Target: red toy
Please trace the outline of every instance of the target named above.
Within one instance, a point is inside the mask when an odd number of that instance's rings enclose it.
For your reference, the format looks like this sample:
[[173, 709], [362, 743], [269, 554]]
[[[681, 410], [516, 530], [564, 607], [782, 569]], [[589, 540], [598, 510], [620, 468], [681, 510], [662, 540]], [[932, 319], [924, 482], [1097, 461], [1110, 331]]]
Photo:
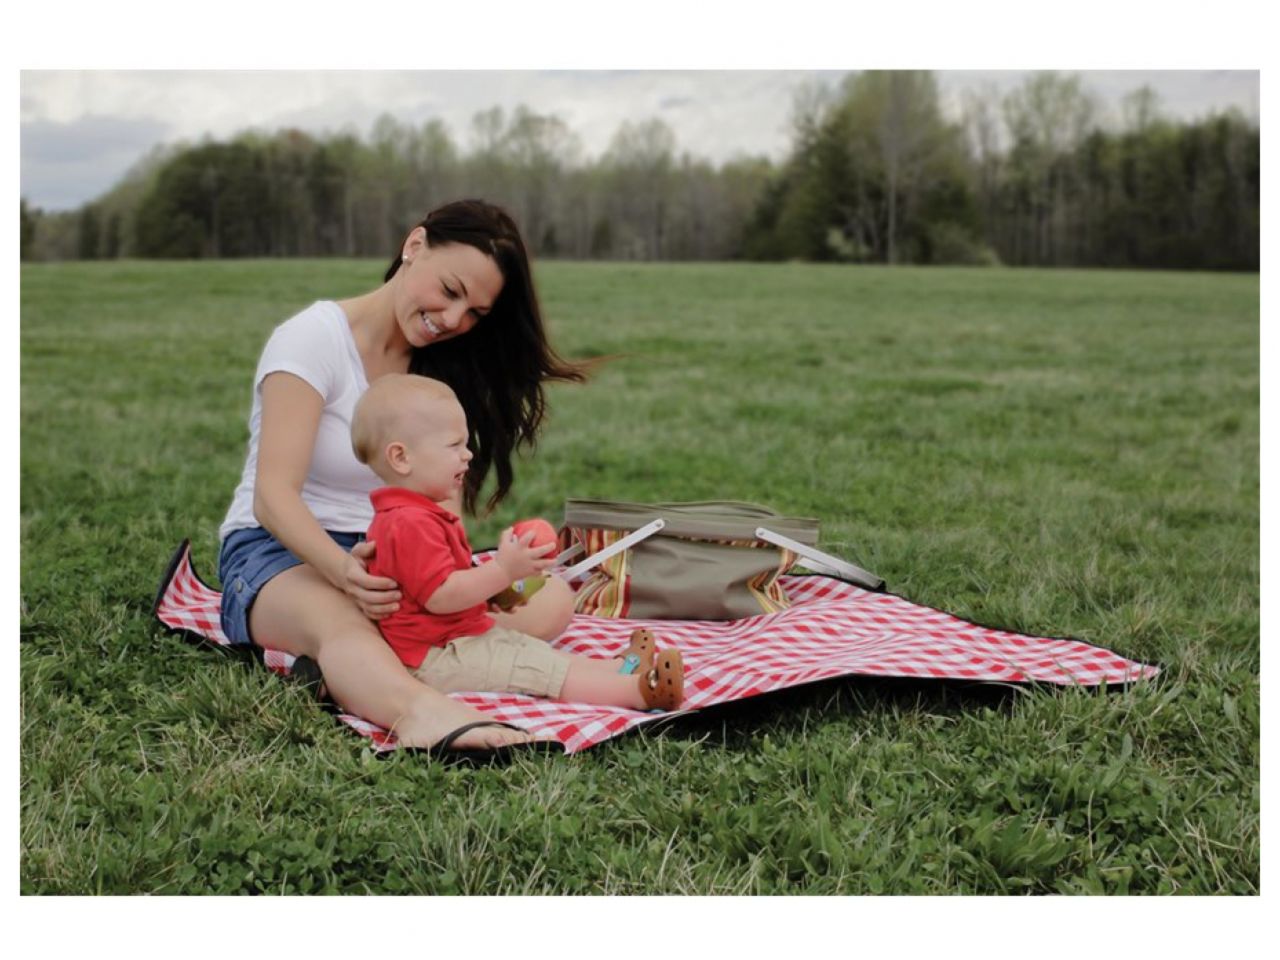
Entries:
[[[500, 608], [509, 611], [526, 603], [546, 583], [546, 577], [539, 575], [525, 578], [512, 584], [489, 600]], [[514, 523], [512, 530], [517, 539], [532, 531], [533, 537], [530, 546], [537, 547], [548, 543], [555, 544], [558, 538], [555, 530], [547, 520], [539, 518], [531, 518]]]
[[557, 533], [550, 523], [540, 518], [533, 518], [520, 521], [514, 524], [513, 532], [518, 539], [531, 531], [535, 532], [530, 546], [535, 548], [548, 543], [553, 544], [557, 542]]

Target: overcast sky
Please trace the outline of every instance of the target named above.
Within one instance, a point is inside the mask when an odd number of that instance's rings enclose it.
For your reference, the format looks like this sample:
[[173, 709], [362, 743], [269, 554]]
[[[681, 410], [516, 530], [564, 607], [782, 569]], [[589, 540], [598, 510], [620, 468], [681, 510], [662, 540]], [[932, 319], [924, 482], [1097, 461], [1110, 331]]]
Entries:
[[[291, 126], [318, 133], [349, 128], [364, 136], [382, 111], [415, 126], [435, 116], [445, 121], [458, 145], [467, 148], [474, 113], [496, 105], [510, 111], [519, 104], [561, 117], [580, 138], [587, 157], [599, 156], [623, 120], [659, 116], [675, 130], [679, 149], [719, 162], [738, 154], [763, 154], [779, 160], [789, 148], [787, 125], [795, 86], [810, 78], [836, 82], [842, 71], [520, 71], [344, 72], [235, 70], [231, 71], [24, 71], [21, 75], [21, 191], [31, 204], [49, 210], [70, 209], [98, 196], [114, 185], [130, 166], [156, 144], [227, 136], [250, 127], [272, 130]], [[1190, 119], [1230, 105], [1256, 116], [1259, 96], [1257, 71], [1105, 71], [1080, 74], [1102, 102], [1115, 110], [1123, 96], [1146, 83], [1157, 90], [1168, 113]], [[1027, 71], [938, 71], [945, 103], [957, 103], [961, 89], [986, 84], [1005, 90], [1019, 83]]]

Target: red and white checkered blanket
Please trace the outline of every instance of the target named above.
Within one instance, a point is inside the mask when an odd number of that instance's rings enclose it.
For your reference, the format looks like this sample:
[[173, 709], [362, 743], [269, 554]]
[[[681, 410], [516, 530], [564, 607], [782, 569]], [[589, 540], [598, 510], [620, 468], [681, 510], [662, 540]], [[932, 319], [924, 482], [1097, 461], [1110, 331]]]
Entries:
[[[686, 701], [681, 713], [830, 678], [849, 675], [942, 678], [1013, 683], [1035, 682], [1089, 686], [1130, 682], [1155, 676], [1160, 670], [1077, 640], [1027, 636], [984, 627], [886, 593], [872, 592], [832, 578], [810, 575], [783, 577], [784, 586], [795, 605], [782, 612], [734, 621], [619, 620], [578, 615], [554, 645], [576, 654], [605, 658], [618, 656], [636, 626], [652, 628], [660, 646], [677, 645], [682, 651], [686, 672]], [[562, 741], [568, 753], [580, 751], [640, 725], [674, 716], [504, 694], [475, 693], [452, 696], [498, 719]], [[189, 544], [182, 544], [156, 599], [155, 616], [173, 632], [196, 635], [218, 646], [230, 646], [220, 627], [220, 593], [200, 580], [191, 563]], [[396, 749], [395, 735], [357, 716], [339, 713], [340, 720], [370, 739], [378, 752]], [[293, 656], [266, 648], [262, 662], [280, 675], [289, 674]]]

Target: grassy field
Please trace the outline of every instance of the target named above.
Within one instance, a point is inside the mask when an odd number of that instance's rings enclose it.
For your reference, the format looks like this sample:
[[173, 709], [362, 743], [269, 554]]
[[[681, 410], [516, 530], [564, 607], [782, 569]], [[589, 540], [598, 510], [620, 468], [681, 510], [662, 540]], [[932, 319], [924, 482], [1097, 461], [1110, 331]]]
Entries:
[[153, 592], [171, 550], [188, 535], [205, 576], [216, 568], [216, 533], [242, 465], [252, 370], [270, 328], [313, 299], [363, 292], [381, 274], [377, 262], [24, 265], [21, 292], [21, 891], [28, 893], [380, 892], [385, 893], [1257, 893], [1259, 878], [1259, 277], [1115, 272], [844, 268], [819, 266], [539, 264], [537, 274], [557, 345], [570, 357], [617, 355], [587, 387], [555, 387], [546, 437], [501, 512], [471, 525], [479, 545], [517, 516], [558, 517], [565, 496], [687, 500], [736, 497], [823, 519], [823, 546], [881, 574], [894, 592], [983, 623], [1083, 639], [1165, 667], [1160, 680], [1106, 696], [862, 680], [818, 685], [608, 743], [573, 758], [525, 760], [503, 770], [450, 771], [409, 756], [378, 761], [295, 687], [158, 632], [149, 618]]

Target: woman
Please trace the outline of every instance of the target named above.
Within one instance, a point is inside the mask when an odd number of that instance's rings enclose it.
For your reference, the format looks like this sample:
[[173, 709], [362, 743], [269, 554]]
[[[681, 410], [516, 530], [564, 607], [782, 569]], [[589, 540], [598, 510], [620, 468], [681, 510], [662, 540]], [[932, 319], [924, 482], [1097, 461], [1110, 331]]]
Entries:
[[[512, 451], [521, 444], [533, 445], [545, 412], [544, 380], [584, 381], [583, 369], [559, 359], [546, 340], [523, 241], [512, 219], [492, 204], [471, 200], [443, 205], [409, 233], [378, 289], [349, 300], [315, 303], [276, 329], [263, 352], [255, 377], [248, 455], [240, 484], [221, 531], [220, 576], [223, 586], [223, 628], [232, 642], [257, 642], [318, 663], [331, 695], [348, 711], [393, 730], [404, 746], [488, 749], [531, 740], [527, 733], [486, 722], [486, 716], [427, 687], [406, 671], [371, 621], [395, 611], [400, 595], [393, 580], [369, 576], [364, 566], [377, 544], [359, 542], [373, 514], [367, 494], [380, 483], [371, 470], [357, 461], [350, 445], [350, 417], [356, 401], [371, 382], [388, 373], [419, 373], [443, 380], [455, 390], [466, 412], [474, 457], [457, 511], [473, 512], [479, 491], [491, 468], [496, 471], [496, 488], [487, 505], [492, 509], [512, 487]], [[564, 630], [572, 611], [570, 588], [554, 579], [516, 613], [494, 615], [500, 625], [549, 639]]]

